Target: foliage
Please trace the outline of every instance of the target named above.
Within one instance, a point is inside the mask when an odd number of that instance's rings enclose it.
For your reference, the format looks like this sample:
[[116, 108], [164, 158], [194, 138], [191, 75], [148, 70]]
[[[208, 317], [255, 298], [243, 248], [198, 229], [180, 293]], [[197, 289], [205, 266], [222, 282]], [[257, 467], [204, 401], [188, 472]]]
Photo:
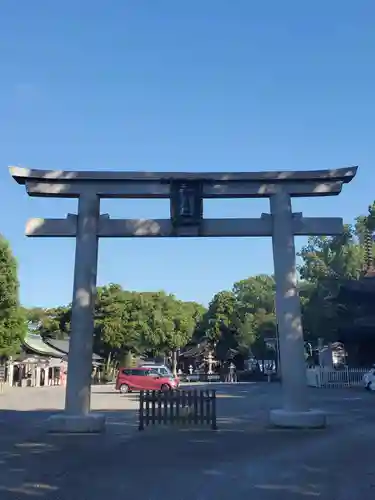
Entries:
[[209, 340], [212, 345], [216, 344], [224, 340], [224, 336], [228, 339], [233, 328], [233, 322], [235, 318], [235, 313], [236, 299], [232, 291], [221, 291], [214, 296], [209, 305], [208, 310], [203, 319], [203, 330], [205, 333], [205, 338]]
[[0, 235], [0, 355], [6, 357], [15, 355], [18, 351], [26, 333], [26, 320], [24, 311], [19, 302], [19, 285], [17, 275], [17, 264], [8, 243], [3, 236]]
[[336, 340], [340, 328], [345, 322], [347, 324], [354, 319], [349, 317], [345, 305], [332, 300], [338, 293], [341, 284], [348, 280], [357, 280], [363, 277], [368, 266], [366, 245], [368, 241], [368, 231], [372, 233], [375, 227], [375, 203], [369, 207], [367, 216], [357, 216], [354, 226], [345, 226], [344, 234], [336, 237], [310, 237], [307, 245], [303, 247], [299, 255], [302, 260], [302, 264], [299, 268], [300, 276], [303, 281], [300, 292], [303, 317], [303, 323], [305, 340], [313, 340], [322, 337], [326, 340]]
[[358, 279], [362, 273], [364, 262], [364, 254], [363, 249], [359, 244], [353, 229], [349, 226], [345, 226], [345, 231], [343, 235], [332, 237], [309, 237], [307, 245], [302, 248], [299, 254], [303, 262], [299, 269], [301, 279], [315, 283], [329, 280], [333, 283], [345, 279]]
[[219, 359], [226, 359], [232, 350], [246, 357], [251, 353], [262, 356], [266, 350], [265, 341], [267, 337], [275, 338], [276, 332], [275, 305], [274, 306], [275, 283], [272, 276], [259, 275], [234, 283], [232, 291], [221, 291], [214, 296], [202, 321], [199, 331], [202, 337], [208, 340], [216, 350], [216, 354]]
[[[204, 307], [194, 302], [182, 302], [162, 291], [158, 292], [145, 292], [141, 293], [124, 290], [120, 285], [112, 283], [106, 286], [98, 287], [95, 305], [94, 318], [94, 351], [108, 359], [116, 360], [121, 363], [128, 362], [132, 356], [143, 354], [155, 356], [160, 355], [169, 355], [171, 351], [184, 347], [191, 339], [197, 325], [205, 311]], [[26, 311], [29, 330], [38, 332], [44, 337], [60, 338], [70, 334], [70, 328], [71, 306], [46, 309], [40, 308], [33, 308]]]
[[29, 331], [36, 331], [44, 337], [59, 338], [65, 338], [70, 332], [70, 322], [71, 310], [70, 306], [59, 306], [61, 307], [49, 308], [42, 308], [38, 307], [27, 309], [25, 311], [26, 318]]
[[275, 288], [275, 282], [273, 276], [261, 274], [235, 283], [233, 286], [233, 292], [237, 302], [243, 314], [250, 313], [254, 313], [258, 310], [262, 309], [268, 314], [275, 314], [275, 308], [274, 298]]

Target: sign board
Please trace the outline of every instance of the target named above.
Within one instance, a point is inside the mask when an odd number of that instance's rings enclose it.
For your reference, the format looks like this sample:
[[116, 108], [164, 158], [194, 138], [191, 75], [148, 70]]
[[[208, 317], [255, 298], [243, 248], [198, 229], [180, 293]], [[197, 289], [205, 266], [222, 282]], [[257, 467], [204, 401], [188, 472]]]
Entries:
[[170, 207], [172, 224], [176, 227], [198, 225], [201, 223], [203, 215], [203, 210], [202, 187], [201, 183], [196, 181], [176, 181], [171, 184], [171, 209]]

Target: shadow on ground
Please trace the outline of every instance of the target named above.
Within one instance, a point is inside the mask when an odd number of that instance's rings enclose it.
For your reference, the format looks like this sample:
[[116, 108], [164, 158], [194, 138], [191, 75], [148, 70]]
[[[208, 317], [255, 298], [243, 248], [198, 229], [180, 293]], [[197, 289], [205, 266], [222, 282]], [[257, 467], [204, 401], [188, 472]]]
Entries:
[[229, 388], [219, 392], [224, 396], [218, 399], [219, 431], [183, 429], [156, 427], [137, 432], [136, 411], [132, 410], [106, 412], [108, 423], [106, 435], [47, 435], [43, 428], [43, 420], [55, 412], [51, 410], [28, 412], [0, 411], [1, 434], [0, 439], [0, 500], [21, 500], [25, 498], [99, 500], [112, 497], [117, 498], [135, 497], [141, 500], [227, 500], [232, 497], [250, 497], [259, 500], [319, 498], [325, 500], [373, 499], [375, 491], [375, 464], [365, 456], [372, 456], [375, 443], [375, 410], [373, 397], [348, 391], [322, 391], [310, 392], [315, 405], [327, 410], [330, 424], [326, 430], [312, 431], [274, 430], [267, 425], [267, 417], [270, 407], [278, 404], [278, 388], [261, 386], [253, 389]]

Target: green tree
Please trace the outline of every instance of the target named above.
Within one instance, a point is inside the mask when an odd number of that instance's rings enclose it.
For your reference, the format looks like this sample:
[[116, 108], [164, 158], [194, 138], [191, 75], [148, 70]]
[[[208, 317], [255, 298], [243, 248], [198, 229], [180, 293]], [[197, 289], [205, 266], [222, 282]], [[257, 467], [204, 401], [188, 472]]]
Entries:
[[173, 295], [168, 295], [163, 292], [159, 292], [153, 295], [153, 306], [150, 318], [149, 327], [147, 331], [148, 335], [144, 340], [145, 344], [155, 353], [163, 353], [171, 356], [172, 360], [172, 369], [175, 374], [177, 367], [177, 352], [180, 348], [185, 346], [192, 338], [197, 322], [200, 318], [201, 310], [196, 304], [190, 303], [185, 303], [176, 299]]
[[364, 261], [364, 252], [362, 246], [358, 244], [358, 239], [355, 232], [351, 226], [345, 226], [345, 230], [343, 235], [332, 237], [309, 237], [307, 245], [302, 248], [298, 256], [302, 258], [302, 265], [299, 266], [300, 279], [315, 283], [329, 280], [332, 285], [339, 282], [344, 279], [358, 279], [361, 275], [363, 271]]
[[215, 346], [217, 357], [222, 360], [226, 359], [229, 349], [237, 349], [236, 331], [238, 324], [236, 317], [237, 310], [236, 308], [237, 304], [235, 294], [231, 291], [221, 291], [216, 294], [211, 301], [205, 315], [203, 316], [200, 328], [202, 337], [208, 340], [212, 346]]
[[257, 333], [256, 326], [254, 322], [254, 315], [250, 313], [244, 315], [244, 318], [238, 322], [236, 337], [239, 352], [245, 356], [248, 356], [251, 350], [251, 348], [257, 341]]
[[147, 326], [145, 321], [142, 321], [142, 302], [138, 294], [125, 291], [118, 284], [112, 284], [102, 287], [98, 287], [95, 308], [94, 349], [100, 354], [108, 359], [108, 363], [111, 359], [117, 359], [120, 363], [128, 359], [128, 352], [138, 353], [140, 346], [140, 336], [142, 329]]
[[236, 282], [233, 286], [233, 292], [238, 305], [242, 310], [244, 314], [253, 313], [260, 309], [264, 310], [268, 314], [275, 314], [275, 280], [272, 276], [261, 274]]
[[276, 337], [275, 291], [275, 280], [272, 276], [261, 274], [236, 282], [233, 287], [233, 292], [236, 298], [237, 339], [239, 351], [244, 355], [252, 354], [259, 358], [265, 357], [268, 350], [264, 339]]
[[0, 356], [14, 356], [19, 350], [27, 330], [26, 318], [23, 309], [20, 305], [19, 300], [19, 286], [17, 274], [17, 264], [9, 245], [5, 238], [0, 235]]
[[332, 341], [336, 340], [338, 325], [339, 327], [339, 319], [337, 305], [334, 301], [329, 299], [335, 295], [331, 291], [337, 289], [337, 282], [334, 287], [329, 280], [325, 280], [312, 283], [306, 282], [300, 284], [300, 292], [302, 319], [305, 341], [316, 343], [318, 338], [321, 337], [328, 341]]
[[276, 318], [274, 313], [270, 313], [263, 309], [259, 309], [252, 315], [253, 329], [255, 333], [255, 340], [250, 347], [252, 354], [258, 359], [272, 359], [275, 352], [268, 347], [268, 339], [276, 339]]
[[184, 308], [186, 312], [186, 314], [191, 316], [197, 326], [207, 311], [207, 310], [203, 305], [196, 302], [190, 301], [186, 301], [188, 302], [183, 302]]
[[330, 299], [336, 296], [342, 283], [346, 280], [356, 280], [361, 278], [372, 263], [372, 254], [373, 244], [371, 236], [375, 226], [375, 208], [374, 204], [369, 207], [367, 216], [357, 216], [354, 226], [345, 225], [344, 234], [333, 237], [310, 237], [307, 244], [301, 251], [299, 255], [303, 260], [299, 270], [302, 281], [300, 289], [305, 340], [315, 340], [320, 337], [329, 340], [336, 340], [338, 330], [344, 317], [346, 322], [350, 321], [342, 305]]
[[40, 307], [34, 307], [30, 308], [24, 308], [24, 312], [26, 319], [29, 332], [30, 331], [38, 333], [45, 315], [45, 309]]
[[355, 227], [357, 236], [362, 247], [364, 251], [364, 267], [365, 271], [373, 269], [374, 263], [374, 245], [373, 236], [375, 229], [375, 201], [368, 208], [368, 214], [365, 216], [361, 216], [356, 219], [356, 223]]
[[172, 334], [167, 340], [167, 344], [172, 353], [172, 368], [175, 375], [177, 374], [177, 351], [183, 347], [191, 341], [197, 322], [200, 317], [199, 315], [200, 311], [195, 310], [196, 315], [195, 318], [192, 314], [191, 306], [181, 301], [175, 301], [173, 309], [173, 322], [174, 326]]
[[197, 323], [202, 313], [202, 307], [195, 303], [185, 303], [177, 300], [173, 295], [169, 295], [162, 291], [156, 292], [130, 292], [122, 289], [120, 285], [112, 284], [98, 288], [95, 312], [95, 329], [94, 344], [96, 352], [110, 359], [114, 359], [122, 364], [129, 357], [129, 353], [136, 355], [144, 354], [150, 356], [171, 355], [175, 361], [177, 350], [187, 344], [191, 339]]

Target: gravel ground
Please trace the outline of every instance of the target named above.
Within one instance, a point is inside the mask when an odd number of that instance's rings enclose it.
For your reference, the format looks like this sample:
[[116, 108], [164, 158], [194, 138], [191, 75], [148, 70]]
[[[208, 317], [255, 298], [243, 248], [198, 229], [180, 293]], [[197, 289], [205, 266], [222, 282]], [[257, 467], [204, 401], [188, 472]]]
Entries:
[[20, 500], [32, 497], [59, 500], [100, 500], [110, 496], [121, 498], [133, 496], [141, 500], [227, 500], [246, 495], [257, 500], [317, 498], [327, 500], [373, 500], [375, 496], [375, 466], [372, 458], [375, 445], [375, 395], [359, 390], [329, 390], [309, 389], [312, 405], [326, 410], [329, 418], [328, 429], [311, 431], [276, 430], [269, 427], [267, 417], [270, 408], [279, 406], [281, 393], [279, 384], [214, 385], [218, 388], [219, 431], [163, 428], [150, 428], [141, 433], [137, 429], [137, 401], [134, 395], [121, 396], [114, 392], [113, 386], [102, 386], [93, 388], [92, 403], [93, 410], [106, 412], [108, 419], [107, 431], [104, 435], [56, 436], [45, 434], [43, 421], [51, 414], [62, 409], [64, 402], [64, 390], [60, 387], [11, 389], [0, 397], [0, 500]]

